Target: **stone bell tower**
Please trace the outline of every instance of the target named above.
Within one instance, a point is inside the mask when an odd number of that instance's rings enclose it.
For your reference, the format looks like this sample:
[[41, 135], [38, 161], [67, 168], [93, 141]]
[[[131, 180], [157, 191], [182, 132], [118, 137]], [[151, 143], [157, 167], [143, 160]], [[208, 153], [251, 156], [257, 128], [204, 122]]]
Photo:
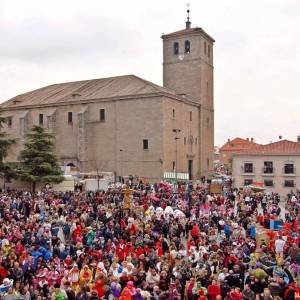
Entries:
[[214, 39], [201, 28], [191, 26], [189, 14], [191, 12], [187, 9], [187, 19], [185, 29], [170, 33], [162, 36], [163, 44], [163, 86], [175, 91], [178, 95], [185, 95], [200, 104], [199, 136], [198, 134], [199, 146], [200, 176], [209, 176], [213, 171], [214, 134], [214, 104], [213, 51]]

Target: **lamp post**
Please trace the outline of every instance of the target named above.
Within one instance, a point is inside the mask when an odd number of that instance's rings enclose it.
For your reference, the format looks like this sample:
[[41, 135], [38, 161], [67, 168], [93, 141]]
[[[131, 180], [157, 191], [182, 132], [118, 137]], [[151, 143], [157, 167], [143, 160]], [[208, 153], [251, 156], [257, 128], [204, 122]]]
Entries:
[[96, 168], [97, 174], [97, 190], [99, 193], [99, 186], [100, 188], [99, 181], [100, 178], [99, 177], [99, 172], [98, 167]]
[[123, 154], [122, 156], [123, 150], [123, 149], [118, 150], [120, 151], [120, 180], [122, 184], [123, 182], [122, 183], [123, 180], [123, 175], [122, 164]]
[[177, 184], [178, 172], [177, 166], [178, 158], [178, 150], [177, 143], [178, 139], [181, 139], [178, 137], [178, 133], [182, 132], [181, 131], [180, 129], [175, 129], [171, 130], [175, 133], [175, 139], [174, 137], [175, 141], [175, 179]]

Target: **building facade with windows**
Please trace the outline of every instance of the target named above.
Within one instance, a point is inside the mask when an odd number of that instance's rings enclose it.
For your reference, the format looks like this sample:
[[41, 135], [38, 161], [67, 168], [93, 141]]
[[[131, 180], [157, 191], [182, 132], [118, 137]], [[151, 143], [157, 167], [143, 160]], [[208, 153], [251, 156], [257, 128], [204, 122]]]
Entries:
[[233, 173], [232, 171], [234, 185], [237, 189], [255, 183], [259, 183], [263, 185], [266, 191], [279, 193], [281, 196], [285, 196], [292, 191], [296, 191], [296, 189], [300, 189], [300, 142], [296, 142], [284, 140], [264, 145], [260, 145], [254, 148], [246, 150], [240, 153], [233, 155], [232, 163], [233, 167]]
[[55, 149], [61, 164], [75, 166], [84, 172], [94, 171], [113, 172], [118, 176], [137, 175], [152, 181], [161, 179], [167, 171], [188, 174], [191, 180], [204, 176], [209, 177], [213, 171], [214, 119], [213, 90], [213, 39], [200, 28], [192, 28], [189, 20], [184, 30], [162, 36], [163, 44], [163, 87], [157, 85], [133, 75], [55, 84], [38, 89], [15, 97], [1, 104], [3, 114], [8, 121], [5, 129], [9, 136], [15, 138], [17, 143], [11, 148], [7, 161], [17, 161], [27, 135], [34, 124], [39, 124], [55, 136]]
[[219, 158], [219, 163], [223, 164], [229, 173], [231, 173], [232, 169], [232, 158], [234, 154], [237, 154], [244, 151], [248, 149], [251, 149], [256, 147], [260, 144], [257, 144], [254, 140], [254, 138], [248, 138], [244, 139], [239, 137], [237, 137], [233, 139], [228, 139], [226, 143], [219, 149], [219, 153], [218, 160]]

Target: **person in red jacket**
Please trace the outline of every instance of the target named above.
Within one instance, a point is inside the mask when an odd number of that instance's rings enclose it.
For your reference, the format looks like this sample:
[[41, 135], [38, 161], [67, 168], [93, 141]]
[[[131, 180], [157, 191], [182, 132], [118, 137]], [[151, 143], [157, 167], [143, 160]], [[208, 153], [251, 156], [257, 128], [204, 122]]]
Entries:
[[126, 228], [126, 223], [124, 219], [121, 219], [120, 222], [120, 227], [123, 232]]
[[2, 284], [4, 279], [7, 278], [8, 273], [5, 267], [4, 266], [3, 262], [0, 266], [0, 283]]
[[239, 288], [234, 288], [236, 289], [232, 289], [228, 294], [228, 300], [243, 300], [243, 296], [242, 293], [241, 293]]
[[120, 262], [124, 261], [126, 256], [126, 250], [125, 252], [126, 245], [123, 239], [122, 238], [116, 248], [116, 253], [118, 257]]
[[130, 234], [131, 236], [135, 236], [137, 233], [137, 228], [136, 224], [133, 223], [130, 228]]
[[82, 238], [82, 227], [78, 222], [76, 226], [76, 227], [73, 232], [72, 235], [72, 239], [75, 241], [80, 241]]
[[191, 233], [192, 238], [196, 240], [198, 239], [200, 235], [200, 231], [198, 226], [195, 222], [192, 228]]
[[144, 250], [142, 246], [138, 246], [135, 251], [136, 258], [137, 257], [138, 257], [143, 254], [144, 254]]
[[238, 259], [237, 257], [233, 255], [230, 255], [226, 257], [225, 263], [225, 267], [229, 267], [234, 265], [238, 263]]
[[132, 243], [130, 242], [128, 242], [125, 247], [125, 257], [124, 259], [134, 253], [134, 247]]
[[211, 284], [208, 286], [207, 293], [209, 297], [210, 300], [216, 300], [217, 296], [220, 295], [221, 295], [221, 290], [219, 284], [215, 281], [217, 280], [213, 280]]
[[194, 240], [188, 240], [187, 243], [187, 251], [188, 257], [190, 255], [190, 251], [191, 247], [195, 247], [195, 243]]
[[145, 245], [144, 248], [144, 254], [147, 255], [150, 253], [150, 249], [148, 245]]
[[162, 244], [160, 240], [158, 242], [157, 240], [156, 246], [156, 250], [157, 254], [159, 257], [163, 256], [163, 253]]
[[24, 250], [25, 249], [21, 242], [22, 241], [18, 241], [15, 247], [16, 254], [20, 255]]

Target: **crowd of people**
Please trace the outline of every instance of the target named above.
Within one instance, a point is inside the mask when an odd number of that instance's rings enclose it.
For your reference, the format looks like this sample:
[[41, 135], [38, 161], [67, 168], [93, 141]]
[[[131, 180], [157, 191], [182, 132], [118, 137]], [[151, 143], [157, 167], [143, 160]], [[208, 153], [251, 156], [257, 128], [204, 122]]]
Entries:
[[[298, 223], [300, 195], [292, 194], [284, 199], [275, 194], [256, 193], [250, 190], [233, 190], [227, 186], [220, 195], [211, 194], [207, 185], [190, 183], [177, 186], [164, 182], [151, 185], [144, 183], [111, 186], [107, 191], [91, 192], [73, 192], [57, 193], [47, 190], [37, 193], [10, 190], [0, 192], [0, 297], [6, 300], [24, 299], [33, 300], [51, 299], [56, 300], [118, 299], [122, 300], [163, 299], [212, 300], [299, 299], [300, 257]], [[276, 221], [280, 224], [276, 230], [269, 224]]]

